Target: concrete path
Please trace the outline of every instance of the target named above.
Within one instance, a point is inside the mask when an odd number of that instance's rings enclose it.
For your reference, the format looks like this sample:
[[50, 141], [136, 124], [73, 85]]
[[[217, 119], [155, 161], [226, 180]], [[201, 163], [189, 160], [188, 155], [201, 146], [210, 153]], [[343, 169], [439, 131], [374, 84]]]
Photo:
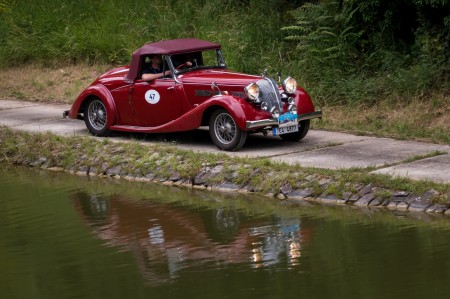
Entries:
[[[402, 141], [386, 138], [379, 138], [324, 131], [311, 130], [303, 141], [295, 143], [283, 142], [280, 138], [258, 134], [250, 135], [244, 147], [238, 152], [226, 153], [233, 156], [250, 157], [265, 157], [275, 161], [311, 167], [334, 169], [341, 169], [374, 167], [373, 172], [407, 177], [419, 180], [427, 180], [442, 183], [450, 183], [450, 146], [410, 141]], [[56, 134], [68, 136], [90, 136], [83, 121], [70, 119], [62, 117], [63, 111], [69, 109], [71, 105], [57, 104], [46, 104], [20, 101], [0, 100], [0, 124], [18, 130], [33, 132], [44, 132], [49, 131]], [[192, 132], [164, 134], [138, 134], [116, 133], [110, 138], [114, 140], [140, 142], [147, 144], [169, 142], [180, 147], [200, 152], [221, 153], [211, 142], [207, 128], [202, 128]], [[425, 155], [438, 152], [441, 154], [430, 158], [424, 158]], [[413, 162], [406, 162], [414, 157]]]

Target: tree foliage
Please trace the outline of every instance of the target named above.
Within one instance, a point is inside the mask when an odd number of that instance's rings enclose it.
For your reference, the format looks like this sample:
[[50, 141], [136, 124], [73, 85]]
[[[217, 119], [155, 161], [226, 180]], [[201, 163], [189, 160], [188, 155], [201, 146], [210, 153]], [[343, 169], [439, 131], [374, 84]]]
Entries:
[[[282, 29], [287, 32], [286, 39], [296, 46], [291, 58], [298, 61], [305, 70], [306, 81], [323, 80], [331, 83], [330, 75], [335, 77], [334, 84], [324, 88], [326, 92], [342, 98], [357, 100], [351, 93], [352, 89], [357, 88], [368, 92], [358, 94], [365, 96], [384, 93], [395, 84], [404, 88], [397, 88], [397, 92], [404, 92], [422, 94], [432, 88], [441, 88], [438, 83], [443, 81], [447, 88], [450, 65], [450, 1], [444, 0], [320, 0], [313, 3], [305, 3], [291, 12], [293, 24]], [[354, 85], [360, 79], [361, 84]], [[347, 85], [351, 80], [352, 86]], [[406, 77], [409, 83], [405, 83]]]

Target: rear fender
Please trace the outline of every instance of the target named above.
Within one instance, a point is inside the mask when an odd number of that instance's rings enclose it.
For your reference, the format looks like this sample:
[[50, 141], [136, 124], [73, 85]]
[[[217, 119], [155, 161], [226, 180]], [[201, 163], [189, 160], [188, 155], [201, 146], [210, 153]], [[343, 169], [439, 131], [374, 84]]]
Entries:
[[114, 103], [113, 97], [109, 91], [104, 85], [98, 84], [89, 87], [82, 92], [77, 98], [71, 108], [69, 112], [69, 118], [76, 119], [80, 113], [84, 113], [84, 107], [87, 102], [91, 97], [95, 97], [101, 100], [105, 106], [108, 116], [107, 123], [107, 127], [109, 128], [116, 123], [117, 117], [117, 110]]

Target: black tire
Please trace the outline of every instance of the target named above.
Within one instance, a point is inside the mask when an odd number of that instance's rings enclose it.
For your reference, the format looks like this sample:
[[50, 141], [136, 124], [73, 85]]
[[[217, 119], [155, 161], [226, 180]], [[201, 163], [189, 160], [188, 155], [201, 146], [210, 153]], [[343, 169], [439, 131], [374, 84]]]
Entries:
[[245, 143], [247, 136], [247, 132], [240, 129], [233, 118], [226, 110], [222, 109], [218, 109], [213, 112], [210, 118], [209, 123], [209, 128], [210, 136], [213, 142], [220, 150], [231, 151], [235, 151], [241, 148]]
[[304, 120], [299, 123], [299, 129], [297, 132], [286, 134], [279, 135], [284, 141], [297, 142], [304, 138], [307, 134], [309, 130], [310, 126], [310, 120]]
[[101, 100], [97, 98], [91, 98], [87, 103], [84, 112], [84, 119], [86, 126], [91, 134], [95, 136], [100, 136], [104, 137], [109, 135], [111, 131], [107, 127], [107, 117], [108, 119], [107, 111], [105, 106]]

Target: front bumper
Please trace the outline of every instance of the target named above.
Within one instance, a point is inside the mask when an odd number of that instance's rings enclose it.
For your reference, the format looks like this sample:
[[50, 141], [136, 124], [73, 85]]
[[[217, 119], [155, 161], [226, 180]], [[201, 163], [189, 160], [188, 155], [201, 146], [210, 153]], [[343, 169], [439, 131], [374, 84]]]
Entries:
[[[252, 121], [246, 121], [246, 128], [249, 129], [261, 128], [269, 126], [278, 126], [278, 119], [276, 118], [271, 118], [269, 119], [260, 120]], [[317, 118], [322, 118], [322, 112], [321, 110], [310, 113], [298, 115], [298, 120], [299, 122], [305, 120]]]

